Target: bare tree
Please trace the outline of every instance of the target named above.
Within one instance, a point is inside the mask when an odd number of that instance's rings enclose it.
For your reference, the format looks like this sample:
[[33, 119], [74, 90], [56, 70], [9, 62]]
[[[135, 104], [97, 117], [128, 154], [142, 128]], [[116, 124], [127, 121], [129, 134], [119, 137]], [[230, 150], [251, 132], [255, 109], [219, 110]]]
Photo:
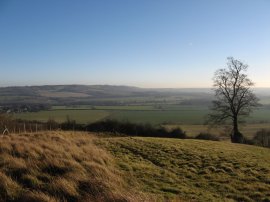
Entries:
[[231, 141], [235, 143], [243, 143], [244, 139], [243, 135], [240, 133], [238, 125], [240, 119], [249, 116], [253, 109], [258, 106], [258, 99], [252, 91], [251, 88], [254, 84], [248, 77], [244, 72], [246, 72], [249, 66], [237, 60], [232, 57], [228, 57], [227, 69], [220, 69], [216, 71], [213, 79], [214, 83], [214, 88], [216, 100], [213, 101], [212, 111], [209, 115], [209, 119], [210, 123], [215, 125], [227, 123], [229, 122], [232, 126]]

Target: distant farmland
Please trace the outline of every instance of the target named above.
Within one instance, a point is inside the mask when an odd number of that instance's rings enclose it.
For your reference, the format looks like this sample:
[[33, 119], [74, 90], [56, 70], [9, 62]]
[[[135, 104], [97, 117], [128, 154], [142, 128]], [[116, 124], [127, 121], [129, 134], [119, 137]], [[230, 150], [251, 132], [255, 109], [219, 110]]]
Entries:
[[[203, 125], [205, 121], [206, 116], [209, 112], [209, 107], [214, 97], [210, 89], [147, 89], [124, 86], [109, 86], [105, 85], [93, 86], [71, 85], [63, 85], [59, 86], [42, 86], [20, 87], [0, 88], [0, 107], [12, 104], [16, 106], [21, 105], [41, 104], [47, 106], [50, 110], [35, 112], [14, 113], [14, 118], [29, 120], [36, 120], [45, 122], [49, 119], [53, 119], [58, 122], [66, 122], [67, 116], [79, 123], [85, 124], [94, 122], [105, 119], [115, 119], [121, 121], [128, 121], [138, 123], [148, 123], [156, 125], [162, 124], [168, 127], [179, 126], [192, 135], [201, 131], [206, 131], [207, 127]], [[269, 128], [267, 124], [270, 122], [270, 89], [256, 89], [256, 93], [260, 99], [260, 102], [264, 105], [253, 113], [247, 120], [247, 124], [241, 126], [241, 130], [250, 136], [258, 129], [265, 128]], [[220, 131], [220, 129], [211, 131], [215, 133]]]
[[[52, 110], [36, 112], [15, 114], [15, 118], [30, 120], [36, 120], [45, 122], [49, 119], [53, 119], [58, 122], [66, 122], [67, 116], [71, 119], [76, 120], [77, 123], [84, 123], [82, 124], [92, 123], [104, 119], [114, 119], [122, 121], [128, 121], [138, 123], [148, 123], [156, 125], [160, 124], [165, 125], [169, 128], [176, 127], [180, 127], [192, 136], [196, 135], [201, 132], [209, 132], [219, 134], [223, 132], [223, 128], [219, 128], [208, 131], [208, 126], [203, 125], [207, 114], [209, 111], [208, 107], [204, 106], [179, 106], [175, 105], [161, 106], [158, 107], [153, 105], [125, 106], [91, 106], [84, 105], [75, 107], [67, 106], [56, 106], [52, 108]], [[253, 136], [255, 132], [263, 128], [270, 128], [269, 122], [268, 122], [270, 115], [270, 108], [265, 106], [254, 112], [252, 116], [248, 120], [247, 124], [241, 126], [241, 129], [246, 136]]]
[[53, 107], [52, 110], [36, 112], [15, 114], [15, 117], [20, 119], [33, 120], [46, 121], [50, 118], [54, 119], [59, 122], [64, 122], [67, 116], [75, 120], [79, 123], [87, 123], [92, 122], [106, 118], [139, 123], [149, 123], [153, 124], [174, 123], [197, 124], [202, 124], [205, 117], [207, 115], [208, 109], [207, 107], [199, 106], [196, 107], [192, 106], [175, 106], [161, 107], [161, 109], [156, 108], [153, 106], [90, 106], [68, 107], [62, 106], [60, 107]]
[[[54, 106], [51, 110], [36, 112], [28, 112], [16, 114], [14, 116], [21, 119], [31, 120], [46, 121], [51, 118], [59, 122], [64, 122], [68, 116], [72, 119], [76, 120], [79, 123], [89, 123], [106, 118], [111, 119], [116, 119], [122, 121], [127, 121], [139, 123], [164, 124], [203, 124], [205, 120], [206, 116], [209, 112], [209, 108], [205, 106], [179, 106], [175, 105], [161, 106], [158, 107], [150, 105], [130, 106], [87, 106], [83, 105], [81, 106], [72, 107], [70, 106]], [[265, 123], [269, 121], [270, 115], [270, 107], [262, 107], [254, 112], [250, 118], [248, 119], [248, 123]]]

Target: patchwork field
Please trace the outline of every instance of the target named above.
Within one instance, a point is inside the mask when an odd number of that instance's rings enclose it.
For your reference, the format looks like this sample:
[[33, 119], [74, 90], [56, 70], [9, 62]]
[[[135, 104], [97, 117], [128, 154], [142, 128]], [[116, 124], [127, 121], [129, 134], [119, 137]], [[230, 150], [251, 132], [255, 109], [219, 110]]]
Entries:
[[92, 122], [106, 118], [119, 120], [124, 121], [129, 120], [127, 121], [138, 123], [149, 123], [153, 124], [170, 123], [178, 123], [195, 124], [202, 123], [208, 111], [208, 107], [197, 106], [199, 107], [189, 106], [169, 106], [163, 107], [148, 105], [141, 105], [139, 106], [89, 106], [67, 107], [63, 106], [53, 107], [52, 110], [29, 113], [30, 112], [25, 113], [15, 114], [15, 117], [28, 120], [35, 120], [46, 121], [50, 118], [54, 118], [57, 122], [58, 121], [62, 122], [66, 120], [66, 115], [80, 123], [85, 123]]
[[71, 118], [76, 120], [76, 122], [81, 123], [85, 123], [94, 122], [105, 118], [109, 116], [110, 113], [104, 110], [51, 110], [53, 111], [48, 111], [30, 112], [15, 114], [14, 117], [17, 118], [25, 120], [35, 120], [45, 122], [49, 120], [47, 119], [53, 119], [58, 122], [63, 122], [67, 120], [67, 116]]
[[[162, 124], [166, 123], [177, 124], [203, 124], [207, 115], [209, 112], [209, 108], [206, 106], [195, 106], [159, 105], [157, 106], [153, 105], [109, 106], [91, 106], [84, 105], [75, 107], [67, 106], [56, 106], [51, 109], [47, 111], [33, 112], [28, 112], [24, 113], [14, 114], [14, 117], [28, 120], [32, 120], [47, 121], [50, 117], [57, 121], [61, 122], [65, 121], [67, 116], [75, 120], [79, 123], [87, 123], [92, 122], [106, 118], [121, 120], [127, 120], [131, 122], [140, 123]], [[252, 115], [248, 120], [249, 123], [262, 123], [269, 122], [270, 112], [270, 108], [266, 106], [255, 111]]]
[[[202, 132], [208, 132], [220, 135], [220, 134], [224, 133], [224, 128], [220, 128], [208, 130], [208, 126], [204, 125], [205, 119], [210, 110], [205, 106], [190, 106], [168, 105], [141, 105], [119, 106], [98, 106], [81, 105], [77, 106], [55, 106], [50, 110], [46, 111], [21, 113], [13, 115], [17, 118], [28, 120], [36, 120], [45, 122], [49, 119], [53, 119], [59, 122], [64, 122], [68, 118], [76, 120], [77, 123], [92, 123], [104, 119], [113, 119], [123, 121], [128, 121], [136, 123], [150, 123], [156, 125], [162, 124], [168, 128], [176, 127], [180, 127], [187, 132], [187, 135], [194, 136]], [[247, 123], [240, 126], [241, 131], [248, 137], [252, 137], [259, 129], [270, 129], [269, 116], [270, 118], [270, 107], [265, 106], [253, 112], [252, 116], [247, 119]]]

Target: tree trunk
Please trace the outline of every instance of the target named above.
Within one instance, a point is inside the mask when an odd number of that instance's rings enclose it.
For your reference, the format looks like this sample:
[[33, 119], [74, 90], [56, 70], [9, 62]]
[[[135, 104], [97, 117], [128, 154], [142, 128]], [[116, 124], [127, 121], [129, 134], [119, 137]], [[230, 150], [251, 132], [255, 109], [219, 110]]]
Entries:
[[242, 134], [240, 132], [238, 128], [238, 121], [237, 117], [234, 117], [233, 122], [233, 130], [231, 136], [231, 142], [234, 143], [242, 143], [244, 142], [244, 138]]

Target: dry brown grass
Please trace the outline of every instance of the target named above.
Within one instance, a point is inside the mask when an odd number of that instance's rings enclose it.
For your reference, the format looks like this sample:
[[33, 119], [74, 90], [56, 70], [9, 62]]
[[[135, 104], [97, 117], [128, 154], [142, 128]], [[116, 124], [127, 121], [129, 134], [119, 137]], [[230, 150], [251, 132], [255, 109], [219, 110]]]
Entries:
[[49, 132], [42, 132], [44, 133], [12, 135], [6, 136], [0, 138], [0, 201], [83, 201], [139, 201], [144, 199], [139, 197], [139, 194], [127, 190], [125, 183], [120, 174], [114, 167], [115, 164], [111, 156], [105, 151], [97, 147], [93, 142], [95, 136], [85, 133]]

